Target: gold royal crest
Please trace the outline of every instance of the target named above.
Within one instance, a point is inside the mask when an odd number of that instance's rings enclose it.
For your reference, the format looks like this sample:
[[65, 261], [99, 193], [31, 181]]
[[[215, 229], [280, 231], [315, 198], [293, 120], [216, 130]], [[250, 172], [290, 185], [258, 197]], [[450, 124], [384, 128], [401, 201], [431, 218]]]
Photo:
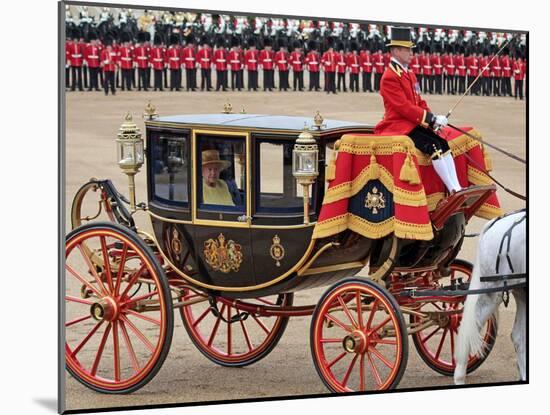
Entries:
[[242, 247], [230, 239], [226, 244], [226, 239], [224, 235], [220, 234], [217, 239], [210, 239], [204, 242], [204, 254], [207, 264], [215, 271], [220, 271], [223, 273], [229, 273], [230, 271], [234, 271], [238, 272], [243, 259]]
[[369, 192], [365, 198], [365, 207], [372, 210], [372, 214], [377, 214], [379, 209], [385, 208], [385, 201], [384, 197], [382, 193], [378, 193], [378, 189], [375, 187], [373, 187], [372, 192], [373, 193]]
[[276, 266], [280, 268], [280, 260], [282, 260], [285, 254], [285, 250], [284, 248], [280, 243], [280, 239], [277, 234], [272, 238], [273, 244], [270, 249], [270, 253], [272, 258], [276, 261]]

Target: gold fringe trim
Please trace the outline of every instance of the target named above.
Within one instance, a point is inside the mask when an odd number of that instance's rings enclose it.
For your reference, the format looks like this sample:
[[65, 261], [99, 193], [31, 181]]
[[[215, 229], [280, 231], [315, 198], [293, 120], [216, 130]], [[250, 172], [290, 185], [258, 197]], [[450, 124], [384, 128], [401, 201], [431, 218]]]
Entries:
[[489, 154], [484, 145], [482, 145], [482, 150], [484, 158], [485, 164], [485, 168], [488, 172], [493, 170], [493, 167], [492, 160]]
[[407, 148], [407, 155], [405, 160], [401, 168], [400, 173], [400, 180], [410, 183], [412, 185], [416, 185], [421, 183], [417, 168], [414, 164], [411, 153], [410, 148]]
[[439, 201], [445, 198], [446, 194], [443, 192], [437, 192], [427, 196], [428, 211], [431, 212], [435, 210]]
[[504, 212], [501, 208], [491, 205], [487, 203], [484, 203], [478, 210], [475, 215], [484, 219], [488, 219], [489, 220], [500, 216], [504, 214]]
[[488, 185], [493, 184], [493, 182], [486, 174], [472, 166], [468, 165], [467, 176], [468, 174], [468, 181], [473, 184], [476, 185]]

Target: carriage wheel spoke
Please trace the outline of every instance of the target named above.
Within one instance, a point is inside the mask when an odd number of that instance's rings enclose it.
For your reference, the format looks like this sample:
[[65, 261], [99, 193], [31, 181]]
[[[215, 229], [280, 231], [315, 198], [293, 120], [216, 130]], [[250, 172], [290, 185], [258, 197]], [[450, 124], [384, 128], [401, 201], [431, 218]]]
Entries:
[[270, 333], [270, 329], [260, 320], [254, 315], [252, 315], [253, 318], [263, 330], [268, 336]]
[[361, 354], [360, 361], [360, 381], [359, 390], [361, 391], [365, 391], [365, 367], [365, 355], [363, 354]]
[[367, 356], [369, 363], [370, 370], [375, 381], [379, 388], [382, 384], [382, 380], [378, 371], [375, 365], [370, 352], [368, 350], [367, 352]]
[[69, 327], [83, 321], [90, 319], [92, 317], [89, 313], [88, 315], [83, 316], [70, 321], [65, 323], [65, 327]]
[[357, 291], [356, 294], [356, 303], [358, 318], [358, 325], [359, 329], [363, 329], [363, 325], [362, 310], [361, 296], [359, 291]]
[[96, 375], [101, 359], [111, 328], [111, 323], [109, 323], [106, 328], [105, 330], [98, 349], [92, 368], [91, 373], [92, 376], [96, 376]]
[[367, 331], [371, 326], [372, 322], [374, 318], [375, 313], [378, 307], [379, 301], [377, 298], [372, 305], [371, 311], [366, 325], [366, 326]]
[[224, 310], [225, 312], [226, 305], [224, 304], [221, 309], [218, 316], [215, 324], [213, 328], [209, 339], [207, 344], [210, 348], [217, 333], [218, 328], [221, 321], [221, 315], [222, 317]]
[[342, 339], [336, 338], [321, 338], [320, 341], [320, 343], [341, 343], [342, 341]]
[[275, 303], [269, 300], [259, 297], [258, 299], [257, 297], [257, 300], [266, 304], [271, 305], [275, 305]]
[[369, 347], [369, 351], [373, 353], [378, 359], [390, 369], [392, 369], [395, 367], [394, 366], [391, 362], [387, 360], [387, 358], [382, 355], [380, 351], [379, 351], [374, 347]]
[[120, 381], [120, 355], [119, 346], [118, 327], [118, 323], [119, 322], [115, 321], [112, 323], [113, 327], [113, 345], [114, 359], [113, 357], [114, 363], [114, 373], [115, 381], [118, 382]]
[[445, 328], [442, 336], [436, 353], [435, 358], [438, 359], [442, 350], [448, 329], [446, 328]]
[[127, 329], [124, 323], [124, 321], [120, 321], [120, 325], [123, 336], [123, 339], [131, 361], [132, 363], [133, 368], [136, 373], [139, 372], [140, 369], [136, 354], [128, 334]]
[[242, 328], [245, 339], [249, 352], [251, 352], [253, 351], [253, 347], [247, 330], [244, 322], [241, 318], [240, 320], [240, 324]]
[[374, 328], [369, 331], [369, 333], [375, 333], [380, 329], [386, 325], [391, 319], [391, 316], [389, 316], [385, 319], [379, 324]]
[[154, 353], [155, 349], [154, 345], [148, 340], [145, 336], [126, 316], [122, 315], [121, 314], [121, 319], [128, 325], [131, 330], [138, 338], [149, 350], [152, 353]]
[[65, 296], [65, 300], [71, 302], [82, 303], [80, 304], [91, 305], [95, 303], [89, 300], [83, 299], [77, 297], [71, 296]]
[[121, 304], [122, 305], [127, 305], [131, 304], [136, 303], [139, 301], [149, 298], [158, 294], [159, 293], [158, 290], [156, 290], [137, 297], [133, 297], [126, 301]]
[[118, 296], [120, 289], [122, 278], [124, 271], [124, 266], [126, 262], [128, 247], [126, 243], [124, 243], [123, 250], [117, 275], [117, 280], [116, 280], [114, 292], [115, 292], [115, 296]]
[[99, 297], [103, 297], [103, 295], [89, 282], [84, 278], [77, 273], [70, 265], [66, 264], [65, 266], [67, 271], [69, 271], [72, 275], [93, 292]]
[[210, 313], [211, 309], [208, 307], [199, 317], [199, 318], [192, 323], [193, 327], [195, 327]]
[[144, 315], [133, 310], [129, 309], [128, 308], [125, 312], [136, 317], [156, 325], [159, 326], [161, 326], [161, 321], [152, 318]]
[[351, 323], [354, 328], [357, 327], [357, 324], [350, 312], [346, 304], [343, 300], [341, 296], [338, 296], [337, 299], [342, 308], [344, 312], [347, 316]]
[[434, 331], [433, 331], [427, 336], [423, 339], [422, 338], [422, 343], [425, 343], [438, 332], [441, 328], [442, 327], [437, 326]]
[[396, 340], [386, 339], [378, 339], [380, 340], [376, 340], [376, 344], [394, 345], [397, 345], [397, 341]]
[[121, 297], [122, 297], [126, 296], [131, 287], [132, 287], [145, 269], [146, 267], [146, 263], [142, 264], [138, 271], [134, 273], [128, 283], [128, 284], [125, 289], [121, 295]]
[[455, 342], [453, 330], [452, 328], [450, 331], [449, 329], [450, 337], [451, 355], [451, 357], [452, 365], [455, 366], [455, 359], [454, 355], [455, 349]]
[[356, 361], [358, 356], [360, 355], [356, 354], [355, 354], [348, 368], [342, 381], [342, 386], [345, 387], [346, 387], [348, 381], [351, 374]]
[[326, 314], [324, 318], [331, 321], [340, 327], [347, 332], [351, 331], [350, 327], [347, 326], [338, 319], [335, 317], [329, 314]]
[[109, 294], [108, 293], [99, 276], [95, 268], [90, 259], [84, 250], [84, 249], [81, 242], [77, 246], [89, 269], [92, 275], [101, 289], [102, 292], [105, 296]]
[[327, 365], [328, 370], [330, 368], [339, 361], [345, 356], [347, 355], [347, 352], [343, 352], [335, 358], [330, 362]]
[[228, 356], [231, 356], [232, 352], [232, 342], [231, 321], [231, 311], [232, 307], [228, 305], [227, 310], [227, 352]]
[[104, 235], [100, 236], [100, 237], [102, 253], [103, 254], [104, 266], [106, 274], [107, 282], [109, 289], [111, 293], [113, 292], [114, 288], [111, 271], [111, 265], [109, 259], [105, 237]]
[[97, 323], [81, 342], [76, 348], [72, 351], [71, 356], [75, 357], [76, 355], [85, 345], [97, 331], [101, 326], [103, 324], [103, 320]]

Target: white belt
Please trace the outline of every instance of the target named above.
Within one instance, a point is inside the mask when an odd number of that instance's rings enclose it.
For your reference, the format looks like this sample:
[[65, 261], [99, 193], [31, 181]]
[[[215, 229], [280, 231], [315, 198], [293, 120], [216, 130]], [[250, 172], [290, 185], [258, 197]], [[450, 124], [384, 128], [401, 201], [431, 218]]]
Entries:
[[318, 62], [309, 62], [309, 65], [317, 65], [320, 63]]
[[71, 55], [73, 58], [79, 58], [83, 55], [79, 54], [75, 54]]
[[460, 69], [464, 69], [467, 67], [465, 66], [459, 66]]
[[161, 62], [164, 60], [160, 58], [154, 58], [153, 60], [156, 62]]
[[132, 59], [131, 58], [123, 57], [120, 59], [126, 61], [131, 61]]
[[358, 67], [360, 65], [356, 64], [353, 64], [350, 66], [354, 67]]
[[88, 55], [88, 59], [89, 58], [95, 59], [99, 57], [96, 55]]
[[252, 59], [247, 62], [249, 62], [254, 63], [258, 61], [256, 60], [252, 60]]
[[200, 60], [208, 62], [208, 61], [212, 60], [209, 58], [203, 58]]
[[148, 58], [145, 56], [138, 56], [137, 59], [143, 60]]
[[300, 64], [303, 62], [299, 61], [292, 61], [292, 64]]
[[264, 62], [270, 62], [273, 60], [271, 59], [265, 59]]
[[170, 57], [170, 60], [175, 60], [179, 61], [181, 59], [177, 57]]
[[196, 58], [188, 57], [190, 58], [185, 58], [185, 60], [189, 61], [190, 60], [194, 61], [195, 59]]
[[453, 68], [456, 66], [454, 65], [448, 65], [449, 68]]
[[509, 70], [512, 68], [510, 67], [504, 67], [504, 70]]
[[220, 62], [226, 62], [226, 60], [224, 59], [218, 59], [215, 61]]
[[240, 60], [232, 60], [229, 62], [234, 63], [240, 63]]
[[433, 65], [437, 68], [441, 68], [443, 66], [441, 65]]
[[278, 61], [278, 63], [287, 63], [287, 61], [285, 60], [280, 60], [282, 61]]

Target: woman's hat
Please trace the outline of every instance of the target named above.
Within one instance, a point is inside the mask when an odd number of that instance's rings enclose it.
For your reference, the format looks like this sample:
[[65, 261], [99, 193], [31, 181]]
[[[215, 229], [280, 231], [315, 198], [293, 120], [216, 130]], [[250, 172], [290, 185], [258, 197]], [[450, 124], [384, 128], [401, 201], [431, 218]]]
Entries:
[[223, 170], [229, 167], [231, 164], [229, 161], [220, 159], [219, 152], [218, 150], [204, 150], [202, 153], [202, 167], [209, 165], [215, 164], [220, 166], [220, 170]]
[[411, 27], [391, 27], [391, 38], [390, 42], [386, 46], [390, 47], [392, 46], [396, 46], [412, 48], [416, 47], [411, 38]]

